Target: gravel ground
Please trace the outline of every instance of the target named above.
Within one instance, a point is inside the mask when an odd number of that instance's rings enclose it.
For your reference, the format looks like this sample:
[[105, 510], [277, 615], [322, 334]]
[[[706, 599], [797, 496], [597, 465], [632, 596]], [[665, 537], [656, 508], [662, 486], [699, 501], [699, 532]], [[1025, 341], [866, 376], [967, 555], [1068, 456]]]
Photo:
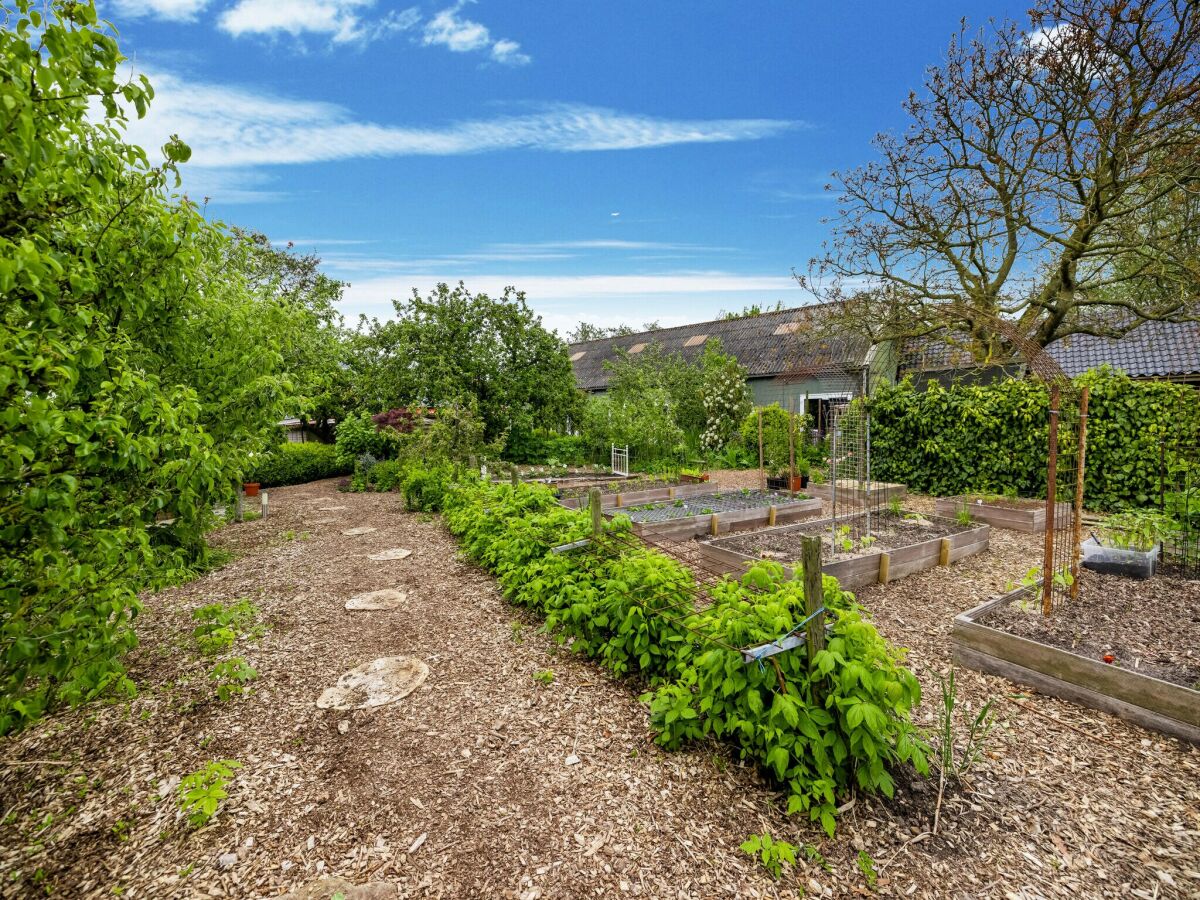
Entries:
[[[895, 801], [856, 798], [831, 841], [804, 821], [782, 815], [779, 796], [718, 744], [669, 755], [652, 746], [637, 685], [613, 681], [592, 664], [573, 658], [501, 599], [490, 577], [456, 558], [454, 543], [435, 517], [405, 514], [397, 495], [339, 495], [332, 481], [271, 491], [271, 519], [226, 527], [215, 540], [239, 554], [230, 565], [195, 582], [148, 597], [130, 670], [141, 689], [135, 700], [62, 712], [0, 745], [0, 894], [6, 897], [274, 897], [330, 874], [379, 886], [373, 896], [571, 898], [590, 896], [719, 897], [871, 896], [857, 861], [861, 850], [874, 860], [879, 896], [981, 898], [1196, 897], [1200, 892], [1200, 751], [1111, 717], [1022, 692], [1002, 679], [960, 671], [959, 701], [972, 711], [990, 697], [1000, 698], [1001, 721], [967, 790], [949, 790], [941, 807], [939, 834], [930, 836], [937, 785], [901, 776]], [[1033, 550], [1027, 536], [996, 529], [989, 553], [859, 594], [887, 638], [911, 648], [910, 663], [928, 692], [917, 719], [935, 725], [936, 674], [948, 668], [950, 619], [1022, 575]], [[260, 674], [252, 696], [217, 704], [190, 639], [190, 611], [205, 603], [245, 597], [256, 603], [270, 629], [259, 642], [235, 647]], [[424, 686], [397, 704], [351, 713], [315, 709], [315, 699], [348, 668], [394, 653], [417, 656], [431, 669]], [[218, 817], [197, 832], [186, 829], [173, 796], [174, 780], [215, 758], [243, 762]], [[749, 834], [763, 831], [820, 851], [829, 868], [807, 860], [777, 884], [737, 848]], [[388, 612], [347, 612], [349, 596], [385, 587], [407, 592], [407, 602]], [[415, 551], [407, 559], [373, 563], [365, 557], [396, 546]], [[531, 676], [548, 669], [556, 678], [544, 686]], [[359, 525], [376, 529], [355, 537], [341, 533]]]

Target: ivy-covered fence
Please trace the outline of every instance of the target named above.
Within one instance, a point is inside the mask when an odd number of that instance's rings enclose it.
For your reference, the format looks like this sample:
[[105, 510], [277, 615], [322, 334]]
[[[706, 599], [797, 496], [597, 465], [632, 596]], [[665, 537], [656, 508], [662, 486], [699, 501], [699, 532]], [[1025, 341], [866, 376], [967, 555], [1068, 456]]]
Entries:
[[699, 610], [693, 575], [678, 562], [628, 539], [629, 520], [619, 516], [590, 547], [554, 554], [550, 548], [590, 536], [590, 516], [560, 507], [546, 488], [535, 485], [491, 485], [474, 481], [453, 486], [445, 496], [445, 519], [469, 557], [496, 574], [508, 599], [544, 615], [549, 630], [617, 675], [631, 676], [651, 688], [651, 722], [660, 743], [670, 749], [708, 734], [734, 743], [743, 757], [759, 763], [788, 793], [788, 812], [805, 812], [832, 835], [837, 801], [855, 789], [892, 796], [892, 770], [905, 764], [927, 772], [926, 745], [911, 723], [910, 711], [921, 699], [916, 678], [901, 663], [903, 653], [889, 646], [834, 578], [824, 578], [822, 602], [836, 614], [826, 647], [809, 660], [803, 646], [772, 657], [771, 664], [746, 664], [736, 648], [761, 645], [789, 632], [805, 620], [803, 583], [786, 577], [778, 563], [760, 562], [741, 579], [727, 579], [708, 592], [712, 603]]
[[[904, 483], [914, 490], [944, 496], [974, 491], [1000, 493], [1013, 490], [1023, 496], [1044, 497], [1046, 485], [1049, 395], [1046, 386], [1036, 380], [1007, 380], [988, 385], [957, 384], [946, 388], [935, 383], [918, 392], [908, 380], [880, 390], [872, 397], [872, 470], [879, 479]], [[1106, 368], [1090, 372], [1075, 381], [1090, 388], [1085, 491], [1085, 504], [1089, 509], [1108, 510], [1153, 504], [1156, 499], [1161, 443], [1165, 435], [1200, 433], [1200, 390], [1190, 386], [1165, 382], [1139, 382]]]

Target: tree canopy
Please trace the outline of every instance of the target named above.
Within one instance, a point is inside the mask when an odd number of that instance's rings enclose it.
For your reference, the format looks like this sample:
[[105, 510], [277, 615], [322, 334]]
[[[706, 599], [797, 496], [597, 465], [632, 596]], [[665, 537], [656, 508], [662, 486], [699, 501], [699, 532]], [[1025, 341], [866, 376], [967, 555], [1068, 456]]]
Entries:
[[1145, 320], [1194, 321], [1200, 279], [1198, 192], [1200, 188], [1200, 6], [1175, 0], [1111, 3], [1106, 0], [1037, 0], [1026, 23], [1002, 22], [973, 34], [965, 26], [950, 44], [944, 64], [929, 69], [923, 92], [914, 92], [904, 104], [911, 123], [903, 135], [881, 134], [875, 143], [880, 159], [836, 176], [841, 196], [832, 241], [804, 279], [828, 299], [843, 300], [848, 319], [877, 338], [926, 334], [943, 328], [970, 335], [978, 355], [1002, 355], [1012, 347], [994, 323], [1001, 318], [1041, 347], [1076, 332], [1118, 337]]

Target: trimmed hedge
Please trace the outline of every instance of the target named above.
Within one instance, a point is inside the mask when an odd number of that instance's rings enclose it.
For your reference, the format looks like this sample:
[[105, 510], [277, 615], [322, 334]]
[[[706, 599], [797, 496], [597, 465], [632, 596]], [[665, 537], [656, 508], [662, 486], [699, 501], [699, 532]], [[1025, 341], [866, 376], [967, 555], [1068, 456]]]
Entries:
[[315, 443], [286, 443], [257, 459], [245, 478], [246, 482], [260, 482], [265, 488], [305, 483], [326, 478], [351, 474], [354, 465], [347, 466], [340, 460], [336, 448], [332, 445]]
[[[917, 391], [909, 380], [879, 390], [871, 399], [872, 472], [878, 479], [903, 483], [915, 490], [942, 496], [973, 492], [999, 493], [1014, 489], [1022, 496], [1044, 497], [1046, 486], [1049, 396], [1046, 386], [1035, 380], [1007, 380], [988, 385], [957, 384], [947, 388], [932, 382], [925, 391]], [[1165, 382], [1139, 382], [1107, 368], [1087, 373], [1075, 381], [1090, 388], [1085, 491], [1085, 504], [1089, 509], [1112, 510], [1152, 504], [1157, 494], [1161, 439], [1200, 435], [1200, 392], [1189, 386]], [[1065, 429], [1059, 449], [1073, 453], [1075, 436], [1072, 429]]]
[[501, 457], [505, 460], [521, 464], [545, 464], [552, 461], [566, 465], [582, 465], [588, 462], [584, 439], [581, 435], [563, 435], [538, 429], [539, 430], [514, 430], [510, 434]]

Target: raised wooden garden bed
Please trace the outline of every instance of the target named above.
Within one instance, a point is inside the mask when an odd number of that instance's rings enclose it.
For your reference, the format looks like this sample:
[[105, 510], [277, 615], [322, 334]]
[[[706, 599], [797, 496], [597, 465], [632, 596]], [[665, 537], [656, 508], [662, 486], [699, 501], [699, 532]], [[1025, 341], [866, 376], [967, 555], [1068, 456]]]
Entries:
[[605, 516], [629, 514], [634, 532], [658, 539], [680, 541], [703, 535], [716, 535], [768, 526], [786, 522], [794, 522], [820, 515], [823, 507], [821, 501], [805, 497], [791, 499], [787, 494], [755, 491], [716, 491], [710, 486], [696, 485], [706, 490], [688, 495], [682, 506], [676, 506], [683, 498], [677, 494], [675, 501], [665, 500], [655, 504], [653, 509], [638, 508], [630, 503], [621, 508], [612, 507], [605, 510]]
[[[658, 501], [680, 499], [699, 495], [712, 493], [714, 489], [710, 484], [681, 484], [659, 488], [601, 495], [601, 509], [628, 507]], [[562, 498], [559, 503], [568, 508], [576, 509], [587, 506], [587, 498]]]
[[[1003, 528], [1032, 533], [1044, 532], [1046, 522], [1046, 501], [1024, 498], [992, 498], [981, 495], [962, 495], [954, 497], [938, 498], [935, 503], [936, 515], [954, 519], [964, 504], [970, 509], [972, 520]], [[1056, 527], [1066, 527], [1070, 524], [1071, 508], [1070, 503], [1060, 502], [1056, 505]]]
[[[869, 499], [870, 505], [881, 505], [894, 498], [905, 499], [907, 495], [906, 485], [895, 483], [875, 482], [869, 492], [860, 487], [856, 480], [843, 479], [838, 481], [838, 501], [850, 504], [866, 505]], [[823, 500], [831, 500], [833, 495], [831, 483], [815, 483], [810, 480], [806, 493]]]
[[[875, 583], [886, 583], [942, 564], [946, 565], [988, 549], [991, 529], [985, 524], [959, 532], [889, 550], [875, 550], [853, 558], [827, 562], [822, 567], [823, 573], [836, 577], [843, 588], [852, 589]], [[700, 553], [714, 569], [735, 574], [744, 572], [748, 566], [758, 561], [759, 557], [723, 545], [723, 540], [701, 543]], [[817, 528], [828, 528], [833, 522], [829, 519], [805, 523], [802, 528], [784, 529], [810, 533]]]
[[953, 654], [958, 663], [1032, 687], [1043, 693], [1116, 715], [1130, 722], [1200, 744], [1200, 691], [1139, 672], [1003, 631], [981, 621], [999, 609], [1032, 594], [1031, 603], [1040, 604], [1040, 591], [1023, 587], [979, 605], [955, 618], [952, 632]]

